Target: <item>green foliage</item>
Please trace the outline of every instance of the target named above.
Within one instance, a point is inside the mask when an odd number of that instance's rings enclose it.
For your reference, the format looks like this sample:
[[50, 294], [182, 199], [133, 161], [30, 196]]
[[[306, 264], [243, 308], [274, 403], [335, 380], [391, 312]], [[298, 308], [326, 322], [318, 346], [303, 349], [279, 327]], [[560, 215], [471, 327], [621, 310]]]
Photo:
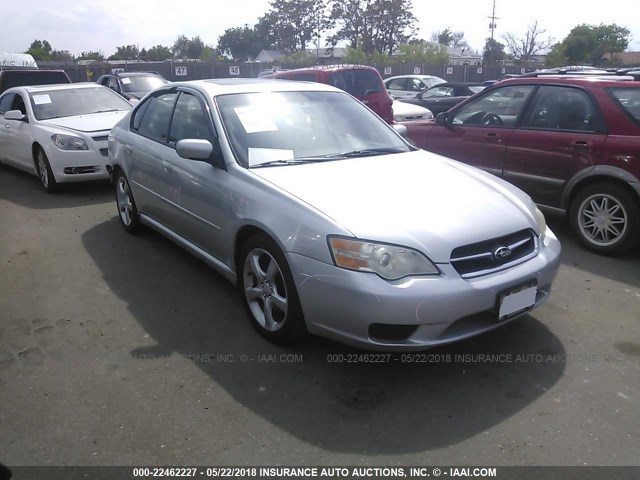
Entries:
[[36, 61], [46, 61], [51, 60], [51, 54], [52, 48], [50, 44], [47, 40], [34, 40], [31, 44], [28, 50], [27, 49], [24, 53], [32, 55]]
[[223, 54], [229, 56], [238, 61], [243, 61], [255, 59], [263, 49], [269, 48], [270, 44], [268, 37], [268, 33], [259, 23], [253, 28], [246, 26], [241, 28], [239, 27], [227, 29], [218, 39], [218, 50]]
[[367, 64], [368, 60], [367, 54], [363, 50], [351, 47], [346, 47], [347, 52], [344, 58], [344, 62], [348, 64]]
[[550, 68], [564, 66], [570, 63], [567, 57], [566, 52], [566, 46], [562, 43], [555, 43], [550, 50], [547, 55], [545, 65]]
[[[623, 52], [627, 47], [631, 38], [629, 29], [613, 24], [607, 25], [603, 24], [597, 25], [592, 25], [582, 24], [573, 28], [561, 43], [563, 52], [568, 63], [576, 64], [587, 63], [595, 65], [601, 64], [605, 60], [611, 61], [616, 53]], [[610, 58], [605, 59], [606, 55]]]
[[486, 41], [483, 54], [483, 63], [486, 65], [493, 65], [497, 64], [506, 58], [505, 45], [495, 39], [487, 38]]
[[436, 45], [422, 41], [409, 44], [401, 45], [398, 50], [398, 56], [397, 56], [401, 63], [426, 64], [447, 64], [449, 61], [449, 56], [446, 48], [442, 45]]
[[103, 61], [106, 59], [105, 58], [101, 51], [85, 51], [87, 52], [82, 52], [78, 58], [77, 56], [77, 60], [90, 60]]
[[311, 66], [317, 64], [317, 56], [308, 52], [306, 51], [299, 51], [286, 56], [285, 59], [285, 63], [303, 66]]
[[109, 57], [109, 60], [133, 60], [138, 59], [139, 55], [139, 51], [137, 45], [127, 45], [123, 46], [118, 46], [115, 53]]
[[324, 1], [312, 0], [272, 0], [270, 5], [271, 9], [267, 14], [272, 22], [272, 33], [280, 50], [289, 54], [305, 50], [308, 43], [315, 39], [318, 40], [322, 32], [327, 28], [329, 21], [326, 14], [326, 5]]
[[[170, 48], [159, 44], [152, 47], [146, 51], [146, 61], [154, 61], [158, 62], [170, 59], [174, 56], [173, 55]], [[142, 51], [141, 54], [142, 57]]]
[[172, 48], [172, 51], [175, 57], [185, 59], [198, 59], [202, 56], [205, 45], [198, 35], [190, 39], [184, 35], [180, 35], [176, 40]]
[[415, 32], [416, 19], [412, 12], [412, 5], [411, 0], [329, 0], [330, 20], [337, 28], [336, 33], [330, 38], [330, 42], [335, 45], [339, 41], [344, 40], [349, 42], [351, 48], [363, 50], [367, 56], [373, 56], [374, 52], [393, 54], [398, 46], [409, 41]]

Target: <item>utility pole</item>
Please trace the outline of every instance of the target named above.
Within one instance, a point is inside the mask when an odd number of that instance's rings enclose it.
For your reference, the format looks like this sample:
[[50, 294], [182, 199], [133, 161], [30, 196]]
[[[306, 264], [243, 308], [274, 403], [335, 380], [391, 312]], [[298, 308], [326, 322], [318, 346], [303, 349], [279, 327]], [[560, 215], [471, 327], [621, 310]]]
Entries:
[[496, 20], [500, 19], [498, 18], [500, 17], [496, 17], [495, 13], [496, 7], [496, 0], [493, 0], [493, 4], [492, 15], [488, 17], [491, 21], [489, 25], [489, 27], [491, 31], [491, 37], [492, 43], [493, 45], [494, 36], [494, 32], [495, 28], [497, 28]]

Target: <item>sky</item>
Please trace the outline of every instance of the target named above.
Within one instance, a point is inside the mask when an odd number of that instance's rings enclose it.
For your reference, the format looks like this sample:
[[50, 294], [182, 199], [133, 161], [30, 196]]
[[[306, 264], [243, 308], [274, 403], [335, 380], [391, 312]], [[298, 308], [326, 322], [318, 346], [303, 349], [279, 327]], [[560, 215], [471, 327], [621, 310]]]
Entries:
[[[0, 51], [19, 52], [26, 50], [34, 39], [48, 40], [55, 50], [67, 50], [76, 55], [84, 51], [100, 51], [107, 56], [112, 54], [119, 45], [135, 44], [141, 49], [160, 44], [171, 47], [178, 35], [199, 36], [207, 44], [215, 45], [219, 36], [228, 28], [253, 24], [269, 9], [269, 0], [111, 0], [104, 2], [89, 0], [0, 0], [0, 17], [2, 21], [0, 32]], [[508, 31], [518, 36], [523, 35], [531, 23], [537, 20], [539, 26], [547, 31], [545, 36], [560, 42], [577, 24], [617, 23], [630, 29], [633, 37], [627, 50], [640, 51], [640, 4], [635, 0], [609, 0], [605, 3], [601, 2], [550, 0], [496, 0], [497, 28], [495, 34], [497, 40]], [[419, 38], [430, 39], [432, 32], [449, 28], [453, 31], [462, 31], [472, 48], [481, 51], [489, 31], [489, 21], [493, 0], [457, 0], [449, 2], [422, 0], [413, 0], [413, 13], [418, 18]]]

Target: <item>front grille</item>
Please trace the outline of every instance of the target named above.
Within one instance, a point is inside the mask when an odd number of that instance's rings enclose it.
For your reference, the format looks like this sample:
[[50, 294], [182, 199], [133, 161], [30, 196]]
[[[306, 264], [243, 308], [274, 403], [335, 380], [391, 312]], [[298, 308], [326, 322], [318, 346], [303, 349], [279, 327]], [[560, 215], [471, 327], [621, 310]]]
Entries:
[[453, 250], [451, 256], [451, 264], [461, 276], [465, 278], [487, 274], [509, 267], [533, 257], [537, 252], [537, 237], [532, 230], [527, 229], [508, 235], [459, 247]]
[[108, 135], [101, 135], [103, 136], [98, 136], [92, 137], [94, 141], [99, 142], [103, 141], [107, 141], [108, 139]]

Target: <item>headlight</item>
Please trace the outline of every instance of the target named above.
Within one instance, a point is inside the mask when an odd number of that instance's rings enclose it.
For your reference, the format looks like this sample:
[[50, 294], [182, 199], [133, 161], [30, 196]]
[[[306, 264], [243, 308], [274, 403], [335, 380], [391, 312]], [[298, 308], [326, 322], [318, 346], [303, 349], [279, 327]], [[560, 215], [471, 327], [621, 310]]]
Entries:
[[424, 114], [422, 118], [425, 119], [433, 119], [434, 117], [433, 113], [430, 111], [428, 111], [428, 112]]
[[405, 121], [404, 117], [401, 115], [394, 115], [394, 121], [398, 122], [402, 122]]
[[51, 138], [55, 145], [62, 150], [88, 150], [88, 147], [85, 141], [81, 138], [74, 136], [67, 135], [61, 134], [54, 134]]
[[352, 270], [375, 273], [387, 280], [396, 280], [411, 275], [436, 275], [440, 273], [436, 266], [425, 256], [419, 252], [405, 247], [352, 240], [339, 237], [329, 237], [329, 242], [333, 257], [336, 266]]
[[536, 206], [534, 213], [537, 225], [541, 233], [540, 237], [540, 241], [543, 242], [545, 238], [546, 234], [547, 227], [546, 220], [543, 213]]

